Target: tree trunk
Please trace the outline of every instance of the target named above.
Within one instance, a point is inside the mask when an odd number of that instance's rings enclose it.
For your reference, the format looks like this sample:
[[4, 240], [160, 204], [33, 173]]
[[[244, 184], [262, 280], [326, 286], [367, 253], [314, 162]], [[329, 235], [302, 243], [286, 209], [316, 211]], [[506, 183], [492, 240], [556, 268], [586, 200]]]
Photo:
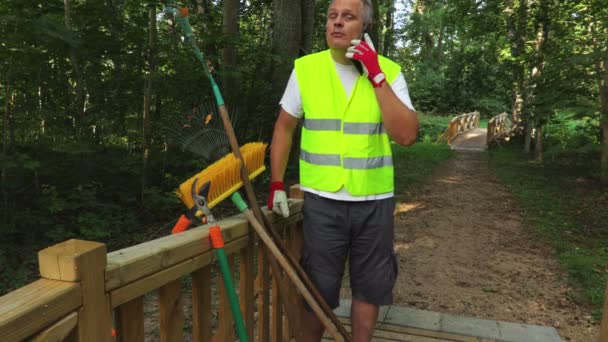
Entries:
[[373, 18], [373, 22], [370, 28], [369, 25], [366, 29], [373, 43], [378, 51], [378, 53], [382, 53], [381, 49], [382, 45], [380, 32], [382, 31], [381, 26], [380, 13], [379, 9], [380, 7], [378, 2], [382, 0], [372, 0]]
[[387, 5], [388, 7], [386, 15], [385, 26], [386, 32], [383, 39], [383, 44], [384, 46], [382, 50], [382, 54], [386, 56], [390, 56], [394, 48], [394, 1], [389, 1]]
[[600, 130], [602, 149], [601, 147], [600, 166], [600, 181], [603, 186], [608, 187], [608, 47], [604, 44], [599, 44], [607, 39], [608, 32], [606, 29], [602, 29], [605, 18], [598, 17], [593, 20], [590, 26], [590, 31], [592, 34], [592, 40], [594, 51], [598, 57], [595, 61], [596, 73], [599, 76], [597, 80], [600, 100]]
[[525, 94], [524, 73], [523, 62], [524, 64], [525, 27], [527, 19], [527, 0], [519, 0], [516, 9], [513, 0], [507, 0], [505, 3], [506, 20], [507, 34], [510, 44], [510, 52], [513, 59], [512, 70], [513, 77], [512, 120], [514, 126], [521, 120], [525, 106]]
[[[74, 87], [75, 93], [70, 104], [70, 115], [72, 115], [75, 130], [77, 135], [83, 135], [83, 131], [84, 109], [85, 97], [84, 80], [79, 61], [78, 55], [76, 50], [77, 49], [70, 45], [70, 60], [72, 67]], [[71, 9], [70, 0], [64, 0], [64, 22], [66, 29], [70, 31], [72, 30], [71, 23]]]
[[[12, 117], [11, 108], [11, 97], [10, 82], [7, 77], [4, 89], [4, 107], [3, 124], [2, 151], [4, 155], [7, 155], [12, 148], [11, 140], [10, 137]], [[9, 71], [6, 75], [10, 75], [10, 65], [9, 67]]]
[[535, 140], [535, 150], [534, 148], [535, 154], [535, 160], [540, 163], [544, 162], [543, 161], [543, 146], [542, 131], [542, 127], [543, 126], [539, 125], [536, 127]]
[[[423, 47], [420, 52], [423, 58], [427, 61], [432, 62], [433, 60], [433, 52], [434, 42], [432, 37], [428, 29], [427, 25], [422, 25], [423, 33], [422, 31]], [[423, 18], [427, 13], [427, 0], [416, 0], [415, 7], [415, 13]]]
[[[544, 80], [541, 77], [544, 70], [546, 53], [549, 37], [550, 12], [549, 8], [550, 4], [550, 0], [540, 0], [540, 5], [537, 30], [537, 45], [536, 49], [537, 53], [537, 64], [535, 76], [537, 96], [547, 91]], [[542, 130], [543, 124], [551, 113], [547, 113], [546, 106], [541, 105], [539, 110], [538, 106], [536, 110], [540, 117], [537, 121], [537, 126], [535, 146], [535, 157], [538, 162], [542, 162], [543, 151], [542, 136]]]
[[[550, 0], [540, 0], [538, 4], [539, 8], [537, 11], [535, 25], [536, 30], [535, 53], [535, 59], [534, 66], [531, 73], [531, 97], [541, 97], [546, 90], [545, 81], [542, 77], [544, 69], [546, 52], [549, 36], [549, 24], [550, 20], [549, 16], [550, 10], [549, 11]], [[536, 123], [535, 146], [535, 155], [538, 161], [542, 161], [543, 148], [541, 131], [544, 123], [550, 114], [547, 109], [547, 105], [542, 103], [537, 103], [533, 108], [534, 122]]]
[[224, 11], [223, 16], [223, 34], [226, 39], [224, 47], [221, 52], [223, 61], [222, 68], [222, 91], [228, 104], [234, 104], [238, 97], [239, 92], [238, 53], [237, 48], [239, 19], [238, 21], [239, 4], [239, 0], [223, 0], [223, 7]]
[[602, 83], [600, 87], [601, 111], [602, 146], [601, 159], [601, 170], [600, 175], [601, 181], [603, 185], [608, 186], [608, 62], [604, 60], [603, 65], [604, 70]]
[[205, 0], [196, 0], [197, 6], [197, 14], [202, 15], [206, 13], [207, 13], [207, 5]]
[[530, 152], [531, 148], [531, 140], [532, 134], [534, 127], [534, 122], [532, 121], [528, 121], [526, 125], [524, 141], [524, 147], [523, 149], [524, 153], [528, 154]]
[[274, 88], [273, 93], [279, 96], [282, 94], [291, 70], [293, 66], [293, 60], [298, 57], [302, 40], [302, 6], [300, 0], [273, 0], [273, 20], [274, 20], [272, 48], [274, 55], [278, 57], [273, 65], [272, 80]]
[[148, 169], [150, 156], [151, 144], [151, 115], [152, 93], [152, 84], [156, 68], [155, 59], [156, 31], [156, 9], [154, 5], [148, 6], [148, 43], [147, 64], [148, 68], [146, 78], [144, 84], [144, 95], [143, 116], [142, 121], [143, 125], [142, 129], [143, 141], [141, 192], [141, 205], [144, 206], [145, 197], [145, 193], [147, 186]]
[[[3, 126], [2, 149], [3, 157], [6, 158], [11, 148], [9, 136], [11, 121], [10, 116], [11, 118], [10, 107], [9, 102], [10, 90], [8, 79], [8, 75], [10, 75], [10, 71], [12, 64], [12, 60], [9, 64], [9, 71], [7, 74], [7, 82], [4, 89], [5, 96], [4, 97], [5, 102], [3, 120]], [[0, 185], [2, 189], [3, 210], [3, 219], [2, 223], [7, 224], [8, 222], [8, 215], [9, 211], [8, 204], [8, 193], [6, 187], [6, 170], [3, 166], [1, 170], [0, 181]]]
[[299, 56], [303, 56], [312, 52], [313, 35], [315, 10], [315, 0], [302, 0], [302, 34], [300, 50]]

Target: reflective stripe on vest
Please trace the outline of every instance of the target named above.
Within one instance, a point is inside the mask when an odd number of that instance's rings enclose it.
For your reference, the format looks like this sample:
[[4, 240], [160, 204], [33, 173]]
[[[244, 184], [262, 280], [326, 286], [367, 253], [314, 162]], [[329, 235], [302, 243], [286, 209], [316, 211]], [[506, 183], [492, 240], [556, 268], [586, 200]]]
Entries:
[[[359, 158], [348, 157], [344, 158], [343, 167], [346, 169], [370, 169], [384, 167], [393, 165], [392, 156], [383, 156], [379, 157]], [[320, 165], [338, 166], [342, 165], [340, 155], [336, 154], [327, 154], [311, 153], [301, 149], [300, 156], [301, 159], [311, 164]]]
[[300, 158], [305, 161], [312, 164], [320, 165], [341, 166], [340, 155], [338, 154], [327, 154], [311, 153], [301, 149]]
[[330, 130], [337, 131], [341, 130], [341, 120], [337, 119], [304, 119], [304, 127], [309, 130]]
[[344, 158], [344, 168], [349, 169], [371, 169], [383, 167], [388, 166], [392, 166], [393, 164], [392, 160], [392, 156], [383, 156], [379, 157], [359, 158]]
[[382, 123], [364, 123], [344, 122], [344, 134], [365, 134], [369, 135], [376, 134], [382, 134], [386, 132]]
[[[344, 122], [344, 129], [343, 133], [348, 134], [380, 134], [387, 133], [382, 123], [372, 123], [350, 122]], [[304, 119], [304, 127], [309, 130], [341, 131], [341, 120], [337, 119]]]

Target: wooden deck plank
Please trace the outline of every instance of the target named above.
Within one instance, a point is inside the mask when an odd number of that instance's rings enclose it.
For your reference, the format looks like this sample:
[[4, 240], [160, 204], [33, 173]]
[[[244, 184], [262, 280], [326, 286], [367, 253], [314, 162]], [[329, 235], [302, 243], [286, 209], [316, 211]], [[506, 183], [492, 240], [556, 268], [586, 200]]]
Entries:
[[[374, 331], [372, 340], [379, 342], [390, 342], [394, 341], [409, 342], [453, 342], [453, 340], [444, 339], [425, 336], [410, 335], [410, 334], [395, 331], [385, 330], [379, 327], [377, 327]], [[350, 320], [341, 317], [340, 319], [344, 324], [346, 330], [350, 332], [351, 330]], [[325, 335], [322, 341], [334, 341], [329, 335]]]

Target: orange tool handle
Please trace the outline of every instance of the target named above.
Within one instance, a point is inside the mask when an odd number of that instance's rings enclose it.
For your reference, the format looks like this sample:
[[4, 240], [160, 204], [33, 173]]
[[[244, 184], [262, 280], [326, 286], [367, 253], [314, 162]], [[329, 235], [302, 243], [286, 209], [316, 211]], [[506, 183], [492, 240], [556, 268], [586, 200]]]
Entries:
[[211, 240], [211, 243], [214, 249], [224, 248], [224, 242], [221, 231], [219, 226], [214, 226], [209, 229], [209, 236]]
[[192, 220], [188, 218], [185, 214], [182, 214], [172, 229], [172, 234], [177, 234], [186, 231], [190, 225], [192, 221]]

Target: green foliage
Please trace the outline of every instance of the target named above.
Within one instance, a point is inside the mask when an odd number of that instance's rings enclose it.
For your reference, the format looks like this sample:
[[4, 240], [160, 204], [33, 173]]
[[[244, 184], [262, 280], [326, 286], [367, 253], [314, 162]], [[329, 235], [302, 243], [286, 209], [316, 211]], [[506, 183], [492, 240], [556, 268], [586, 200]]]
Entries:
[[608, 211], [598, 209], [608, 207], [608, 197], [592, 179], [592, 173], [589, 165], [574, 166], [549, 163], [542, 165], [530, 162], [519, 153], [519, 146], [509, 146], [491, 151], [490, 164], [500, 178], [517, 198], [525, 214], [526, 225], [540, 238], [553, 247], [560, 262], [568, 273], [571, 281], [578, 289], [574, 296], [593, 305], [596, 318], [600, 317], [604, 291], [608, 275], [605, 268], [608, 264], [608, 253], [605, 247], [608, 243]]
[[[137, 195], [141, 186], [141, 170], [139, 158], [128, 154], [124, 149], [90, 145], [64, 144], [55, 149], [43, 148], [18, 148], [14, 158], [1, 158], [6, 177], [2, 189], [10, 200], [4, 210], [0, 229], [4, 237], [0, 243], [0, 260], [4, 260], [0, 280], [0, 293], [23, 285], [36, 275], [36, 251], [53, 244], [72, 238], [105, 242], [110, 250], [138, 243], [148, 227], [153, 225], [163, 236], [170, 232], [169, 224], [186, 208], [172, 192], [177, 186], [201, 168], [201, 162], [177, 151], [170, 151], [170, 156], [165, 157], [165, 166], [157, 162], [151, 165], [150, 181], [158, 185], [150, 187], [145, 191], [148, 199], [142, 208]], [[161, 161], [162, 157], [156, 156], [152, 160]]]
[[545, 141], [547, 145], [545, 156], [555, 162], [568, 163], [585, 164], [594, 161], [599, 162], [599, 156], [601, 152], [600, 138], [599, 134], [600, 130], [600, 124], [598, 112], [594, 115], [578, 114], [575, 110], [557, 112], [546, 126], [544, 133], [546, 137]]

